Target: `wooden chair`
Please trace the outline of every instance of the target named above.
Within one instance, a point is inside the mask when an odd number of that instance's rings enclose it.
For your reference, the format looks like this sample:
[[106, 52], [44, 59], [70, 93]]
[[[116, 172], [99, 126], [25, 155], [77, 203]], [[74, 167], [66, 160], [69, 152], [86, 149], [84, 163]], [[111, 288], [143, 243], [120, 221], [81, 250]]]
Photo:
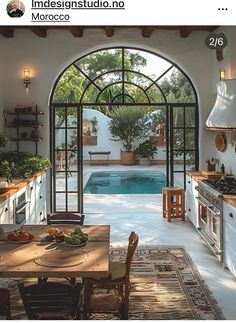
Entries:
[[54, 213], [52, 214], [47, 214], [47, 224], [50, 225], [57, 225], [61, 224], [61, 225], [65, 224], [66, 226], [67, 224], [74, 225], [83, 225], [85, 216], [84, 214], [74, 213]]
[[10, 293], [9, 289], [5, 288], [0, 288], [0, 316], [5, 316], [7, 320], [11, 320], [10, 303]]
[[78, 319], [80, 312], [80, 300], [81, 284], [78, 283], [74, 286], [67, 284], [60, 283], [56, 282], [48, 282], [39, 284], [35, 284], [26, 286], [22, 282], [18, 284], [20, 293], [27, 316], [29, 320], [33, 320], [48, 319], [52, 320], [63, 319]]
[[[110, 273], [108, 278], [95, 279], [91, 278], [86, 278], [83, 280], [84, 284], [84, 293], [83, 316], [84, 319], [87, 319], [89, 314], [96, 312], [111, 312], [118, 311], [121, 319], [129, 320], [129, 307], [130, 285], [130, 272], [131, 264], [133, 256], [138, 244], [138, 235], [134, 232], [132, 232], [129, 237], [129, 241], [128, 246], [126, 259], [125, 263], [111, 262], [110, 265]], [[96, 294], [95, 291], [97, 289], [106, 289], [110, 293], [102, 293]], [[114, 292], [112, 295], [110, 291]]]

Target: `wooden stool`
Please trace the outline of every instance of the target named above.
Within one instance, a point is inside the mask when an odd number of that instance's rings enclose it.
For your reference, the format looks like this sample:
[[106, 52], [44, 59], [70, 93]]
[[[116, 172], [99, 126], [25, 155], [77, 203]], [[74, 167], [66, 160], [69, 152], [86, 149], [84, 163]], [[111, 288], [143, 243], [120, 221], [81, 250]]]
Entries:
[[184, 190], [183, 188], [175, 187], [165, 187], [162, 192], [163, 204], [163, 218], [167, 217], [167, 221], [170, 222], [172, 218], [180, 218], [183, 222], [185, 219], [185, 213], [184, 204], [185, 206], [184, 199]]
[[8, 320], [11, 320], [10, 303], [10, 291], [6, 288], [0, 288], [0, 315], [6, 316], [7, 321]]

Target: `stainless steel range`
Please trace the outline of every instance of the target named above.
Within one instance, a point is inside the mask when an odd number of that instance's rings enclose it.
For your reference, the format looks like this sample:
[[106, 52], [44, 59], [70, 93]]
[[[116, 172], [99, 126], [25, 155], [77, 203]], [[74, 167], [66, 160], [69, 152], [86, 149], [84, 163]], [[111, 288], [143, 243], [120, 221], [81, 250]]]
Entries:
[[199, 181], [198, 202], [198, 208], [199, 226], [198, 230], [200, 234], [207, 244], [211, 250], [217, 257], [221, 261], [223, 261], [223, 239], [222, 232], [223, 210], [223, 201], [220, 197], [222, 194], [218, 192], [214, 189], [208, 185], [207, 180]]
[[223, 203], [222, 194], [236, 194], [236, 182], [235, 178], [231, 177], [223, 180], [203, 180], [199, 182], [198, 193], [198, 208], [199, 226], [198, 230], [200, 234], [206, 242], [211, 250], [217, 257], [221, 261], [223, 261]]

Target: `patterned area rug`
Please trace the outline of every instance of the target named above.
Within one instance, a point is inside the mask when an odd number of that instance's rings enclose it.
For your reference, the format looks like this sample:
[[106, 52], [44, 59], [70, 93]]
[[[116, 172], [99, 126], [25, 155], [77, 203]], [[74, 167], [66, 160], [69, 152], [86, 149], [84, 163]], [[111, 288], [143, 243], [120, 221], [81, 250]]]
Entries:
[[[218, 320], [225, 319], [217, 304], [206, 285], [202, 280], [197, 270], [190, 257], [183, 247], [161, 246], [159, 247], [144, 249], [138, 249], [134, 257], [131, 270], [131, 276], [130, 317], [131, 320], [203, 320]], [[11, 290], [13, 319], [26, 319], [26, 318], [18, 292], [17, 285], [17, 280], [0, 279], [0, 286], [8, 286]], [[111, 258], [115, 261], [124, 261], [126, 256], [126, 249], [111, 249]], [[101, 315], [92, 317], [94, 319], [114, 319], [115, 317]]]

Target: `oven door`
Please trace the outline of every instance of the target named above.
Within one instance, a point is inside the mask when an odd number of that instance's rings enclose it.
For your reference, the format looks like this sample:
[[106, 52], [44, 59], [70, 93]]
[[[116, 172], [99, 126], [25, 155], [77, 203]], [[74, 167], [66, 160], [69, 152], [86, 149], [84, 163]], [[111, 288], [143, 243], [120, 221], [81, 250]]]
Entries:
[[210, 234], [210, 215], [208, 211], [208, 204], [207, 200], [206, 200], [200, 196], [198, 198], [197, 196], [198, 204], [198, 210], [199, 226], [201, 229], [202, 230], [208, 235]]
[[212, 206], [210, 207], [208, 207], [208, 211], [211, 218], [210, 227], [210, 236], [211, 240], [215, 243], [216, 247], [220, 250], [222, 249], [222, 234], [221, 230], [222, 226], [222, 215], [220, 211]]

